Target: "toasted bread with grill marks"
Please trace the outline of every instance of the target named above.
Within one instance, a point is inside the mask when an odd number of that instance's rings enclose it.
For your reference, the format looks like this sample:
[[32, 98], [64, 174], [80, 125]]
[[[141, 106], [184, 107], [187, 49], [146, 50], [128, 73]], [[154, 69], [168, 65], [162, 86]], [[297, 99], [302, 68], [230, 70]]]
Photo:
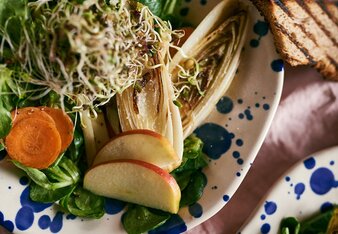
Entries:
[[337, 2], [314, 0], [251, 0], [269, 23], [271, 31], [274, 35], [276, 47], [285, 61], [293, 66], [302, 65], [310, 65], [315, 67], [325, 78], [338, 81], [338, 11]]

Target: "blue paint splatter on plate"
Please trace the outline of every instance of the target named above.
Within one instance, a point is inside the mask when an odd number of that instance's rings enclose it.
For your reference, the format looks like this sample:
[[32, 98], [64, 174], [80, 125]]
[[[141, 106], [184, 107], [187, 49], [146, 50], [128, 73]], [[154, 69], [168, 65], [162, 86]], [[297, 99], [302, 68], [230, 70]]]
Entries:
[[263, 109], [267, 111], [268, 110], [270, 109], [270, 105], [268, 104], [263, 104]]
[[26, 187], [23, 191], [20, 197], [20, 202], [22, 206], [30, 207], [33, 211], [33, 212], [37, 213], [40, 212], [53, 205], [53, 203], [42, 203], [36, 202], [31, 200], [29, 195], [30, 191], [30, 188], [28, 187]]
[[253, 120], [253, 115], [251, 113], [250, 109], [246, 109], [244, 112], [245, 115], [248, 121], [249, 119], [249, 121]]
[[163, 225], [151, 231], [149, 231], [149, 234], [178, 234], [187, 231], [187, 227], [186, 225], [180, 216], [176, 215], [172, 215], [170, 219]]
[[338, 181], [336, 181], [333, 173], [330, 169], [323, 167], [316, 169], [312, 174], [310, 180], [310, 186], [313, 192], [317, 194], [321, 195], [325, 194], [331, 190], [331, 188], [336, 188], [338, 185]]
[[277, 72], [281, 72], [283, 70], [284, 66], [283, 60], [281, 59], [276, 59], [278, 60], [273, 60], [271, 63], [271, 67], [273, 71]]
[[334, 207], [332, 203], [330, 202], [325, 202], [321, 205], [320, 210], [322, 213], [323, 213], [327, 211], [332, 209]]
[[236, 159], [240, 157], [240, 153], [238, 151], [234, 151], [232, 154], [235, 159], [236, 157]]
[[259, 38], [250, 40], [250, 46], [254, 48], [257, 48], [259, 45], [260, 41], [263, 36], [267, 35], [269, 28], [267, 22], [259, 20], [254, 24], [254, 25], [253, 29], [254, 33], [258, 35], [258, 37]]
[[229, 201], [230, 197], [229, 195], [223, 195], [223, 199], [225, 202]]
[[266, 223], [264, 223], [261, 227], [261, 232], [262, 234], [266, 234], [270, 232], [271, 227], [270, 224]]
[[44, 215], [40, 217], [38, 223], [39, 227], [44, 230], [48, 228], [49, 228], [51, 221], [50, 217], [48, 215]]
[[296, 194], [296, 198], [298, 201], [303, 193], [304, 193], [305, 189], [305, 184], [303, 183], [298, 183], [295, 185], [294, 192]]
[[201, 217], [203, 213], [203, 209], [202, 206], [198, 203], [196, 203], [190, 206], [189, 207], [188, 209], [190, 214], [194, 217], [197, 218]]
[[237, 139], [236, 141], [236, 145], [239, 146], [243, 146], [244, 143], [242, 139]]
[[9, 220], [5, 220], [4, 214], [0, 211], [0, 225], [2, 226], [10, 232], [13, 232], [14, 228], [14, 226], [13, 222]]
[[304, 159], [304, 164], [305, 168], [310, 169], [314, 168], [316, 164], [316, 162], [314, 158], [312, 157], [309, 158], [305, 160]]
[[126, 204], [125, 202], [118, 200], [109, 198], [105, 198], [104, 208], [106, 213], [109, 214], [116, 214], [122, 211], [124, 208]]
[[221, 98], [216, 105], [216, 109], [217, 109], [219, 113], [226, 114], [230, 113], [232, 111], [233, 107], [233, 102], [229, 97], [225, 96]]
[[197, 136], [204, 142], [203, 152], [207, 154], [210, 158], [215, 159], [217, 159], [221, 157], [221, 155], [228, 151], [231, 145], [232, 141], [233, 135], [230, 133], [223, 127], [217, 124], [213, 123], [206, 123], [198, 128], [194, 131]]
[[277, 204], [275, 202], [271, 201], [266, 201], [266, 203], [264, 205], [264, 209], [266, 214], [271, 215], [275, 213], [277, 209]]
[[32, 225], [34, 221], [34, 215], [32, 207], [24, 206], [20, 208], [16, 215], [15, 220], [15, 224], [18, 229], [22, 231], [29, 229]]
[[63, 213], [61, 212], [57, 212], [50, 225], [50, 230], [52, 233], [56, 233], [60, 231], [62, 229], [63, 223]]

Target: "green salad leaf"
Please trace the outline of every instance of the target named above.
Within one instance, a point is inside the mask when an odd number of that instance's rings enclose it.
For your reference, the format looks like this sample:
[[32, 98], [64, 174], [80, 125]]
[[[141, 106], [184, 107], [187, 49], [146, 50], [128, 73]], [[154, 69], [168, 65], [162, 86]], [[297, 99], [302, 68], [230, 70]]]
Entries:
[[299, 222], [296, 218], [292, 217], [288, 217], [284, 219], [283, 219], [281, 223], [281, 234], [299, 234], [300, 227], [300, 223]]
[[183, 158], [181, 166], [177, 168], [171, 173], [174, 177], [179, 185], [182, 192], [180, 206], [182, 207], [193, 204], [199, 200], [207, 183], [206, 177], [201, 170], [208, 165], [207, 159], [206, 155], [202, 152], [203, 142], [195, 135], [193, 134], [184, 140], [184, 147]]
[[302, 234], [325, 234], [327, 230], [329, 223], [333, 214], [334, 209], [330, 209], [322, 213], [316, 215], [308, 219], [303, 221], [300, 225], [300, 229], [299, 233]]
[[75, 190], [70, 194], [69, 194], [61, 199], [59, 203], [61, 207], [62, 207], [67, 211], [70, 213], [80, 217], [97, 218], [101, 218], [104, 214], [104, 201], [103, 197], [94, 194], [89, 191], [84, 189], [80, 186], [79, 186], [75, 188]]
[[200, 171], [195, 171], [190, 177], [190, 179], [186, 186], [182, 192], [180, 204], [180, 208], [181, 207], [192, 205], [198, 201], [201, 197], [203, 193], [205, 187], [207, 183], [207, 179], [205, 175], [205, 174]]
[[60, 188], [53, 190], [46, 189], [40, 186], [33, 182], [31, 182], [30, 187], [30, 197], [33, 201], [45, 203], [49, 203], [56, 202], [69, 194], [74, 190], [76, 186], [72, 185], [65, 187]]
[[0, 126], [0, 138], [5, 138], [3, 137], [7, 136], [10, 131], [12, 127], [12, 121], [10, 112], [6, 109], [4, 107], [1, 100], [0, 101], [0, 121], [1, 119]]
[[9, 0], [11, 1], [5, 0], [0, 0], [0, 27], [5, 27], [6, 22], [9, 18], [17, 16], [21, 16], [25, 17], [27, 13], [26, 4], [27, 6], [27, 0]]
[[11, 58], [12, 54], [9, 47], [13, 47], [17, 47], [20, 41], [22, 32], [20, 29], [23, 23], [26, 18], [28, 13], [27, 4], [27, 0], [0, 0], [0, 39], [5, 36], [8, 37], [8, 41], [12, 44], [5, 47], [3, 56], [6, 58]]
[[169, 20], [174, 27], [175, 28], [179, 28], [180, 26], [181, 28], [184, 23], [178, 12], [180, 7], [182, 3], [182, 0], [139, 0], [137, 1], [148, 7], [151, 11], [151, 12], [159, 17], [164, 20]]
[[283, 234], [317, 234], [334, 233], [330, 230], [329, 232], [330, 224], [332, 224], [333, 223], [335, 218], [335, 214], [338, 213], [338, 208], [334, 206], [320, 213], [314, 215], [305, 220], [301, 221], [298, 221], [298, 219], [294, 217], [287, 217], [282, 220], [280, 226], [280, 233]]
[[157, 227], [162, 225], [163, 224], [170, 218], [171, 214], [169, 213], [153, 209], [138, 205], [134, 205], [130, 204], [128, 208], [127, 212], [124, 213], [122, 217], [122, 223], [124, 227], [128, 234], [135, 234], [144, 233]]
[[43, 170], [27, 167], [23, 165], [16, 161], [12, 161], [16, 166], [26, 172], [29, 178], [35, 182], [38, 185], [45, 189], [50, 190], [54, 190], [76, 184], [80, 178], [80, 173], [77, 167], [73, 163], [73, 162], [68, 159], [63, 157], [58, 165]]

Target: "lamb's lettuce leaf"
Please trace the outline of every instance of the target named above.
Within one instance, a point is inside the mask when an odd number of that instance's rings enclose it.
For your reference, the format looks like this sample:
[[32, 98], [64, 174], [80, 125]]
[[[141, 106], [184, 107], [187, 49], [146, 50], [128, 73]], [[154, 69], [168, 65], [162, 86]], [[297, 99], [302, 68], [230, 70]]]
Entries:
[[179, 12], [179, 7], [181, 6], [182, 0], [139, 0], [137, 1], [141, 3], [144, 5], [148, 6], [148, 7], [152, 12], [154, 14], [164, 20], [169, 20], [174, 27], [174, 28], [178, 28], [182, 26], [183, 25], [183, 21], [180, 16], [178, 10]]

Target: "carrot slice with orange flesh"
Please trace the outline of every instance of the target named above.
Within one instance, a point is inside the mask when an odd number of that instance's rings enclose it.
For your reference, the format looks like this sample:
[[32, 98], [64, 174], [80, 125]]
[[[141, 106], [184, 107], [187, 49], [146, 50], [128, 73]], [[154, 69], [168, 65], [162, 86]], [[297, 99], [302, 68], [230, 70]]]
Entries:
[[35, 168], [40, 169], [48, 168], [58, 157], [61, 151], [61, 138], [59, 133], [57, 129], [54, 124], [44, 120], [37, 118], [25, 118], [18, 122], [12, 129], [8, 136], [6, 137], [5, 142], [7, 149], [7, 153], [12, 159], [17, 161], [26, 166]]
[[48, 107], [40, 107], [40, 109], [50, 115], [54, 121], [57, 129], [59, 132], [62, 141], [61, 152], [65, 151], [68, 147], [72, 141], [73, 139], [74, 126], [72, 121], [70, 117], [62, 110]]
[[55, 123], [52, 117], [47, 113], [43, 112], [40, 108], [34, 107], [24, 107], [26, 108], [22, 108], [14, 110], [11, 113], [13, 123], [13, 127], [19, 122], [24, 119], [29, 118], [34, 118], [44, 120], [51, 123]]

